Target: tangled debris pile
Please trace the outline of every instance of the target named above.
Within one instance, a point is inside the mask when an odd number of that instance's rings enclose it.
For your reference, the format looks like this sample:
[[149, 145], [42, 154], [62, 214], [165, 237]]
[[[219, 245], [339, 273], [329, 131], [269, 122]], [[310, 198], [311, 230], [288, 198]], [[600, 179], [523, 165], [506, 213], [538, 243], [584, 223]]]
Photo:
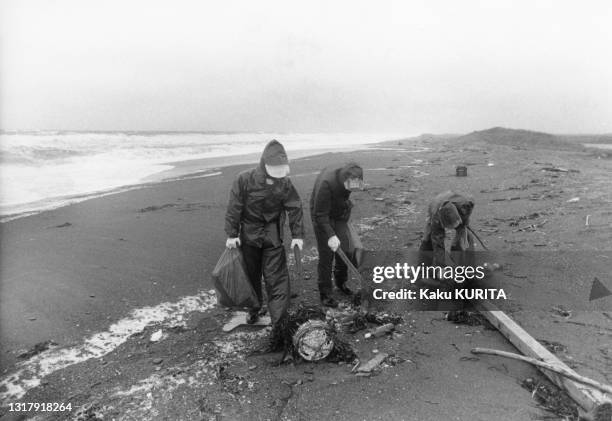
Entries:
[[540, 407], [564, 419], [575, 421], [579, 419], [579, 412], [577, 406], [567, 394], [566, 392], [553, 385], [549, 385], [538, 382], [532, 378], [528, 378], [521, 381], [521, 386], [530, 392], [533, 398]]
[[[300, 327], [305, 323], [311, 320], [317, 320], [326, 321], [326, 315], [319, 306], [308, 306], [300, 303], [295, 309], [289, 311], [288, 315], [279, 328], [279, 334], [283, 343], [282, 344], [285, 352], [290, 353], [296, 360], [300, 355], [294, 344], [293, 338]], [[331, 334], [333, 342], [333, 348], [327, 357], [327, 361], [336, 362], [342, 361], [347, 362], [351, 362], [356, 358], [356, 354], [350, 344], [343, 340], [334, 329], [330, 325], [329, 333]]]
[[354, 306], [348, 304], [344, 304], [335, 309], [328, 309], [325, 316], [329, 324], [331, 324], [338, 332], [355, 333], [361, 330], [368, 328], [370, 324], [381, 326], [387, 324], [397, 325], [403, 322], [402, 317], [394, 314], [373, 312], [365, 313], [361, 312]]
[[374, 312], [368, 313], [362, 313], [355, 307], [349, 304], [342, 304], [336, 309], [329, 309], [325, 312], [318, 306], [299, 304], [296, 308], [289, 311], [288, 316], [279, 328], [279, 335], [281, 339], [283, 350], [296, 358], [302, 357], [294, 340], [299, 329], [310, 321], [320, 321], [325, 322], [326, 331], [333, 343], [333, 347], [326, 360], [332, 362], [353, 362], [357, 356], [351, 344], [341, 337], [343, 333], [353, 334], [373, 326], [397, 325], [403, 322], [403, 318], [395, 314]]
[[447, 320], [452, 322], [456, 324], [462, 324], [472, 326], [484, 326], [488, 330], [493, 330], [495, 329], [485, 317], [478, 312], [474, 311], [468, 311], [460, 310], [462, 311], [449, 312], [447, 315]]

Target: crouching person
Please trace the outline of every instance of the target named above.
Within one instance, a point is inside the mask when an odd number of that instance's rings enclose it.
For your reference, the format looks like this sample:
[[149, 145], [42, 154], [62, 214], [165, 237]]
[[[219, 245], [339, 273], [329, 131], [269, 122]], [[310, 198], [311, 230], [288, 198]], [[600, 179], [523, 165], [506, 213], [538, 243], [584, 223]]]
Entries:
[[432, 266], [454, 266], [447, 252], [445, 245], [446, 234], [445, 230], [455, 230], [455, 235], [451, 244], [450, 251], [460, 251], [473, 248], [474, 243], [472, 234], [468, 232], [469, 221], [474, 205], [474, 201], [460, 194], [450, 191], [446, 191], [436, 196], [429, 204], [424, 233], [420, 248], [421, 251], [433, 251], [433, 257]]
[[341, 258], [335, 258], [337, 249], [341, 248], [348, 256], [349, 240], [348, 223], [351, 213], [352, 203], [349, 198], [352, 190], [363, 189], [363, 169], [357, 164], [352, 162], [342, 166], [333, 166], [325, 168], [318, 176], [315, 183], [310, 202], [310, 211], [317, 243], [319, 257], [318, 266], [318, 287], [322, 304], [331, 307], [336, 307], [337, 303], [332, 296], [332, 269], [336, 286], [342, 293], [350, 295], [352, 291], [345, 285], [348, 278], [348, 268]]
[[[267, 351], [277, 351], [282, 345], [279, 329], [286, 315], [290, 302], [290, 286], [285, 249], [283, 245], [283, 234], [284, 220], [288, 217], [292, 237], [291, 248], [297, 245], [302, 250], [304, 232], [302, 203], [297, 191], [288, 177], [289, 171], [288, 159], [284, 147], [277, 140], [272, 140], [265, 147], [258, 167], [240, 173], [233, 183], [225, 219], [225, 231], [228, 237], [225, 245], [230, 248], [241, 246], [245, 262], [247, 275], [261, 303], [262, 299], [262, 278], [265, 285], [269, 311], [272, 323], [272, 331]], [[253, 324], [258, 318], [260, 308], [251, 308], [246, 321]]]
[[[434, 252], [430, 265], [443, 267], [460, 265], [464, 266], [470, 265], [469, 256], [461, 256], [461, 261], [455, 262], [450, 256], [450, 251], [456, 251], [473, 250], [474, 246], [473, 236], [468, 230], [470, 217], [474, 206], [473, 200], [452, 191], [446, 191], [436, 196], [429, 204], [425, 228], [420, 250], [424, 252]], [[456, 321], [465, 307], [466, 303], [462, 301], [452, 301], [439, 303], [447, 312], [447, 320]], [[446, 243], [446, 230], [454, 230], [455, 234], [449, 248]], [[452, 290], [459, 285], [454, 282], [447, 281], [437, 286]], [[465, 283], [462, 287], [469, 287]], [[422, 262], [428, 264], [430, 262]]]

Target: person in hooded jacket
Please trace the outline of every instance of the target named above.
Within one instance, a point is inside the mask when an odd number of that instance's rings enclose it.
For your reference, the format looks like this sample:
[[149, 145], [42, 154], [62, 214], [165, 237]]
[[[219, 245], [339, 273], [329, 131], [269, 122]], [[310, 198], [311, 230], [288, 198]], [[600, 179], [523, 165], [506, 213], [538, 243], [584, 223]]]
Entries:
[[[265, 284], [269, 311], [273, 326], [270, 344], [271, 351], [281, 345], [278, 329], [281, 322], [285, 317], [290, 303], [290, 288], [285, 249], [283, 245], [283, 233], [284, 221], [288, 218], [292, 238], [291, 247], [297, 246], [302, 250], [304, 233], [302, 203], [297, 191], [288, 177], [289, 171], [288, 159], [283, 144], [273, 139], [265, 147], [258, 167], [239, 173], [232, 185], [225, 220], [225, 231], [227, 235], [226, 247], [231, 248], [241, 246], [248, 277], [259, 299], [260, 305], [262, 301], [262, 277]], [[247, 319], [247, 323], [253, 323], [257, 320], [260, 308], [251, 308]]]
[[318, 287], [322, 304], [326, 306], [337, 307], [337, 302], [332, 296], [332, 268], [336, 287], [347, 296], [353, 292], [345, 285], [348, 278], [348, 268], [341, 258], [336, 258], [336, 252], [340, 247], [351, 258], [348, 248], [349, 242], [348, 222], [351, 214], [352, 204], [350, 198], [351, 190], [363, 189], [363, 169], [356, 163], [350, 162], [342, 166], [331, 166], [323, 169], [316, 179], [310, 201], [310, 211], [317, 243], [319, 257], [318, 266]]
[[446, 234], [445, 229], [455, 229], [455, 235], [451, 245], [451, 251], [465, 250], [467, 248], [472, 249], [474, 243], [473, 236], [468, 231], [469, 221], [474, 205], [473, 200], [450, 190], [436, 195], [429, 205], [424, 233], [420, 248], [421, 251], [433, 251], [433, 257], [432, 264], [435, 266], [454, 266], [446, 252], [445, 243]]

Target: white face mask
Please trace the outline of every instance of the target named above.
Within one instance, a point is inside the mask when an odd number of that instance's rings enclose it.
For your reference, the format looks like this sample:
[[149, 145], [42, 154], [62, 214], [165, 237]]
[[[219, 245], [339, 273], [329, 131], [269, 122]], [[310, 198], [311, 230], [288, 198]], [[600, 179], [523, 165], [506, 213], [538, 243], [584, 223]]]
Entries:
[[283, 165], [265, 165], [265, 168], [268, 175], [273, 178], [281, 178], [285, 177], [289, 175], [290, 171], [289, 165], [285, 164]]
[[350, 191], [357, 190], [363, 190], [363, 186], [364, 186], [363, 180], [356, 178], [349, 178], [351, 179], [347, 179], [344, 183], [345, 188]]

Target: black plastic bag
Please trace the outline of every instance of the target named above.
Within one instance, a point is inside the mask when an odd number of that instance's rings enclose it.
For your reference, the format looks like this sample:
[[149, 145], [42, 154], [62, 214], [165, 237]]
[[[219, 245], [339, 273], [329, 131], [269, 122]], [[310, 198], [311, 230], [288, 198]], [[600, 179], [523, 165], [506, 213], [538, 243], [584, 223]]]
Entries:
[[238, 307], [259, 308], [259, 300], [246, 274], [245, 265], [242, 253], [239, 248], [226, 248], [219, 259], [212, 273], [214, 286], [216, 291], [217, 299], [217, 303], [226, 307]]

